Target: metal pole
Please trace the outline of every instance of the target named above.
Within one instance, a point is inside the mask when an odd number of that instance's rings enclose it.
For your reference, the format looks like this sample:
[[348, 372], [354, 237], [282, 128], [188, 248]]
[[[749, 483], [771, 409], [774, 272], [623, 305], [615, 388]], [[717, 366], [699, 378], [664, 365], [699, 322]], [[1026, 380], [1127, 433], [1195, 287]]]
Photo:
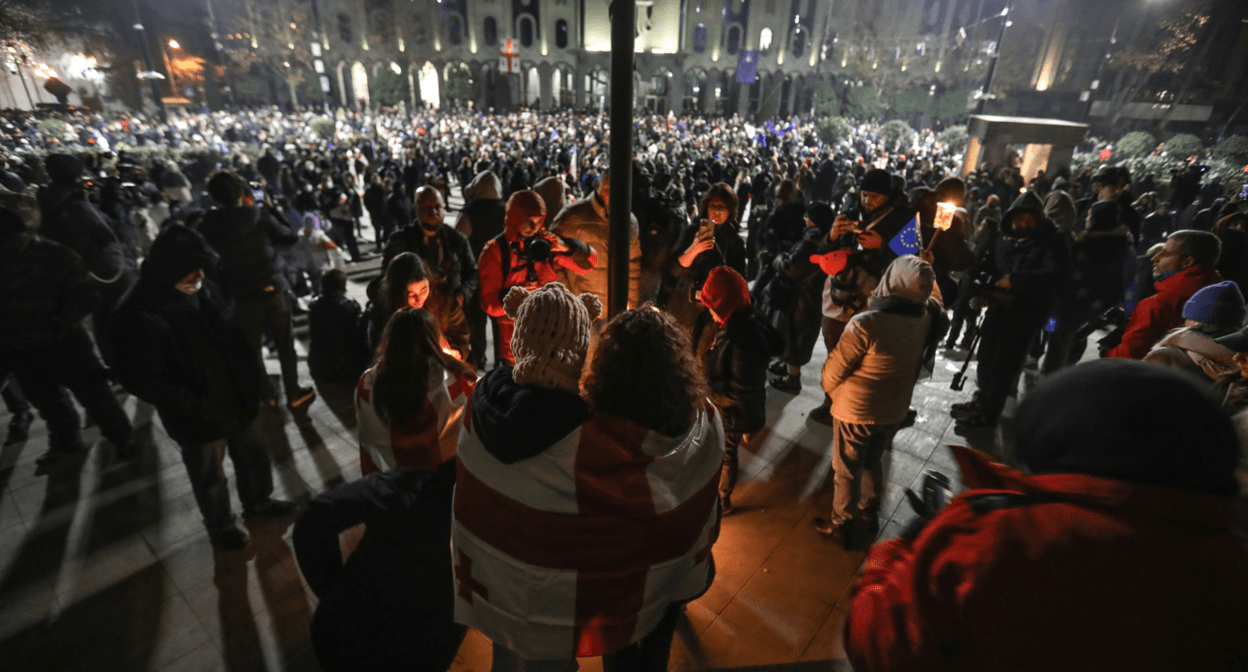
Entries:
[[633, 145], [632, 130], [632, 111], [636, 0], [613, 0], [611, 7], [611, 47], [610, 174], [608, 290], [608, 318], [627, 310], [631, 229], [632, 156]]
[[234, 89], [229, 71], [229, 67], [223, 44], [221, 41], [217, 21], [213, 7], [212, 0], [205, 0], [208, 26], [214, 49], [223, 72], [223, 81], [226, 91], [228, 100], [231, 108], [236, 108]]
[[19, 76], [22, 86], [32, 110], [35, 109], [35, 103], [30, 93], [22, 66], [25, 59], [25, 55], [20, 55], [19, 59], [16, 63]]
[[1002, 23], [995, 51], [987, 71], [985, 87], [979, 100], [976, 105], [974, 114], [983, 115], [995, 74], [997, 63], [1003, 47], [1003, 42], [1007, 28], [1010, 23], [1008, 14], [1010, 9], [1008, 5], [1002, 14]]
[[[146, 69], [149, 73], [155, 71], [150, 51], [150, 47], [136, 0], [132, 0], [132, 5], [135, 11], [136, 21], [134, 28], [138, 34]], [[155, 79], [149, 79], [153, 97], [162, 123], [168, 123], [168, 114], [161, 94], [159, 82]]]

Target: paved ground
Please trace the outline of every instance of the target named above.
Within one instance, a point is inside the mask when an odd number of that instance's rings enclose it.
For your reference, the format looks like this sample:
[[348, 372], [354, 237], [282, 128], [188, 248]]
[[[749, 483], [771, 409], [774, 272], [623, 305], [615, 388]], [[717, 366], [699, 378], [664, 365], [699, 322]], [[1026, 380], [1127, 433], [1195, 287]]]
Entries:
[[[95, 427], [83, 432], [93, 446], [85, 455], [42, 475], [33, 461], [47, 449], [46, 430], [37, 419], [29, 441], [0, 449], [0, 670], [316, 670], [309, 647], [308, 624], [317, 602], [303, 583], [290, 548], [290, 523], [248, 523], [254, 541], [249, 551], [214, 555], [202, 526], [178, 452], [149, 406], [122, 394], [124, 406], [136, 425], [142, 456], [132, 463], [118, 464]], [[821, 344], [801, 375], [805, 388], [797, 396], [769, 390], [768, 428], [741, 450], [743, 478], [715, 552], [719, 574], [708, 594], [691, 605], [677, 633], [671, 665], [674, 670], [783, 665], [793, 670], [845, 668], [841, 641], [850, 588], [864, 555], [835, 548], [812, 530], [811, 518], [825, 514], [831, 504], [830, 455], [831, 428], [806, 421], [806, 412], [822, 398], [816, 379], [825, 355]], [[275, 463], [277, 495], [301, 501], [360, 475], [350, 390], [323, 389], [304, 418], [280, 410], [264, 410], [259, 421]], [[940, 358], [934, 378], [918, 384], [914, 404], [920, 414], [915, 427], [901, 432], [885, 462], [888, 482], [882, 508], [883, 536], [894, 536], [912, 515], [903, 503], [903, 489], [917, 486], [925, 469], [939, 469], [959, 484], [948, 444], [969, 444], [1002, 456], [1000, 435], [988, 431], [968, 438], [956, 435], [947, 412], [949, 404], [968, 398], [974, 383], [964, 392], [951, 392], [948, 384], [961, 359]], [[489, 670], [490, 643], [471, 632], [452, 670]], [[360, 295], [369, 272], [353, 275], [352, 294]], [[600, 660], [581, 661], [586, 670], [601, 669]], [[277, 375], [277, 360], [268, 360], [269, 374]]]

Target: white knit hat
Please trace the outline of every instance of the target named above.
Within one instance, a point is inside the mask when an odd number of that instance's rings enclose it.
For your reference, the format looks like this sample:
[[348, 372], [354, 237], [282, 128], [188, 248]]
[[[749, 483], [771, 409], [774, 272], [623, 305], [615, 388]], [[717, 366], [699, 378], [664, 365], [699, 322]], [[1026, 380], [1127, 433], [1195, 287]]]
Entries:
[[514, 320], [512, 348], [515, 359], [513, 379], [517, 384], [579, 392], [579, 383], [589, 344], [592, 318], [601, 312], [601, 304], [596, 295], [589, 292], [576, 297], [561, 283], [551, 282], [531, 292], [521, 287], [512, 287], [503, 301], [506, 314]]

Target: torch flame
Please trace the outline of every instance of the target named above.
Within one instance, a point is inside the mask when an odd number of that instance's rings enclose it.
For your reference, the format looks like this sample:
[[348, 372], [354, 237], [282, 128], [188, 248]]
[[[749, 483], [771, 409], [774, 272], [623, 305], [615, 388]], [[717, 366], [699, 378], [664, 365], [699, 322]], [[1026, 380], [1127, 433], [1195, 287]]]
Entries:
[[943, 230], [949, 230], [952, 226], [952, 221], [956, 206], [950, 202], [938, 202], [937, 209], [934, 225], [936, 229]]

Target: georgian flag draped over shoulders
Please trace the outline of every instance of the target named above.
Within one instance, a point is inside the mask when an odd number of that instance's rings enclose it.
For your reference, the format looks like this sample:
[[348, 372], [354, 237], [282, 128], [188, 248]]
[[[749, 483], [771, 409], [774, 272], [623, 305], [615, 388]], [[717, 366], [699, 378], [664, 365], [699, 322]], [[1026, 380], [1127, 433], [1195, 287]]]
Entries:
[[465, 376], [449, 372], [442, 366], [431, 360], [427, 395], [419, 412], [407, 418], [391, 418], [389, 423], [381, 421], [373, 402], [373, 389], [377, 368], [371, 368], [358, 380], [356, 388], [356, 405], [361, 451], [361, 470], [363, 475], [396, 467], [419, 469], [435, 473], [445, 461], [456, 458], [460, 422], [473, 389], [473, 381]]
[[472, 429], [471, 409], [465, 415], [458, 452], [459, 463], [454, 502], [453, 556], [456, 587], [456, 619], [528, 658], [559, 659], [594, 656], [619, 651], [654, 629], [670, 602], [693, 599], [706, 590], [711, 563], [711, 546], [718, 532], [717, 493], [724, 443], [722, 423], [717, 410], [707, 402], [690, 431], [680, 437], [666, 437], [617, 416], [595, 412], [584, 424], [536, 456], [508, 465], [493, 458]]
[[736, 82], [741, 83], [753, 84], [757, 78], [758, 62], [758, 51], [742, 50], [738, 52], [738, 64]]

